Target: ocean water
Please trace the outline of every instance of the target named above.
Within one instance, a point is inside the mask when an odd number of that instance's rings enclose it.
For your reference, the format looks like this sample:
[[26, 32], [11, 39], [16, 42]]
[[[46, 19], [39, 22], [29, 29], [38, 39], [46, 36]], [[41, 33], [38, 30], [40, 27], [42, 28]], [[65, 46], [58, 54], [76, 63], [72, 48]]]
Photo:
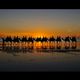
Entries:
[[35, 71], [35, 72], [40, 71], [51, 71], [49, 72], [53, 71], [51, 72], [56, 71], [80, 71], [80, 42], [74, 43], [67, 43], [65, 44], [64, 42], [60, 43], [56, 44], [58, 43], [43, 43], [43, 44], [39, 42], [35, 42], [35, 43], [32, 44], [32, 43], [27, 44], [29, 43], [24, 44], [26, 43], [20, 43], [16, 44], [18, 43], [15, 44], [5, 43], [3, 46], [1, 42], [0, 44], [0, 71], [9, 71], [7, 72], [11, 71], [15, 72], [19, 71], [23, 72], [21, 71], [26, 72], [24, 71], [28, 72], [26, 71], [30, 72]]

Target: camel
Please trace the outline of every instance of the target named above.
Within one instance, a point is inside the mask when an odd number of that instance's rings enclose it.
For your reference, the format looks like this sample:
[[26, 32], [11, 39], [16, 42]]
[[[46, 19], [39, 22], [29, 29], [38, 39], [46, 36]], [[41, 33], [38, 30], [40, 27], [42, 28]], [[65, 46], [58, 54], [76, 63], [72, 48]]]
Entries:
[[71, 37], [70, 36], [70, 40], [73, 42], [77, 42], [77, 40], [75, 36]]
[[12, 39], [11, 36], [8, 36], [5, 38], [2, 37], [2, 41], [4, 45], [5, 42], [9, 42], [12, 43]]
[[2, 37], [1, 40], [2, 38], [2, 42], [4, 45], [5, 40], [6, 39]]
[[55, 38], [53, 36], [49, 38], [49, 42], [55, 42]]
[[64, 41], [66, 42], [64, 43], [69, 42], [70, 42], [70, 37], [68, 36], [64, 38], [61, 39]]
[[61, 37], [59, 36], [58, 35], [56, 39], [57, 43], [60, 42], [61, 42]]
[[48, 42], [48, 38], [47, 37], [43, 37], [41, 40], [42, 46], [44, 46], [44, 42]]
[[40, 42], [42, 40], [40, 36], [38, 39], [38, 36], [35, 40], [36, 42]]
[[23, 36], [21, 40], [19, 41], [24, 42], [26, 43], [27, 42], [27, 38]]
[[48, 40], [48, 38], [47, 37], [43, 37], [41, 40], [41, 42], [47, 42]]
[[67, 36], [64, 38], [61, 39], [66, 43], [64, 43], [65, 49], [69, 49], [70, 47], [70, 38], [71, 37]]
[[7, 42], [8, 42], [12, 43], [12, 39], [11, 36], [7, 36], [5, 40]]
[[28, 37], [27, 42], [29, 42], [33, 43], [34, 42], [34, 38], [30, 37]]
[[20, 42], [20, 38], [17, 36], [16, 38], [14, 35], [13, 42], [15, 43], [19, 43]]

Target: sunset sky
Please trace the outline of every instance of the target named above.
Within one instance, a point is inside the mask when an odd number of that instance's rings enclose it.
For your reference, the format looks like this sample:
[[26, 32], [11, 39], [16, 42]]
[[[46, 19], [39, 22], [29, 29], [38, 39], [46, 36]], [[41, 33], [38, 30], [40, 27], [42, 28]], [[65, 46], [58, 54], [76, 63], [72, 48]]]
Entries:
[[2, 10], [1, 8], [0, 13], [0, 34], [9, 35], [25, 35], [40, 36], [46, 36], [53, 35], [55, 36], [60, 35], [64, 36], [62, 35], [78, 35], [79, 37], [80, 31], [80, 10], [76, 9], [70, 10], [72, 9], [67, 10], [69, 9], [41, 9], [43, 10], [39, 9], [29, 9], [31, 10], [27, 9], [4, 9]]

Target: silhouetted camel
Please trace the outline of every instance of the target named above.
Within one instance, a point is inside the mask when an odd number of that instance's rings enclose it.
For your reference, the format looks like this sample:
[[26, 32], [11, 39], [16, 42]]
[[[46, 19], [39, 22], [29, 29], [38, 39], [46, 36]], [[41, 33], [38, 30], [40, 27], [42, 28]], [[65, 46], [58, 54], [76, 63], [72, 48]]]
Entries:
[[70, 40], [73, 42], [77, 42], [77, 40], [75, 36], [71, 37], [70, 36]]
[[13, 42], [15, 43], [19, 43], [20, 42], [20, 38], [17, 36], [16, 38], [14, 35]]
[[30, 37], [27, 39], [27, 42], [29, 42], [33, 43], [34, 42], [34, 38]]
[[41, 40], [41, 42], [47, 42], [48, 40], [48, 38], [47, 37], [43, 37]]
[[12, 39], [11, 36], [8, 36], [5, 38], [2, 37], [3, 45], [5, 42], [9, 42], [12, 43]]
[[12, 39], [11, 36], [7, 36], [5, 40], [7, 42], [8, 42], [12, 43]]
[[5, 38], [4, 37], [1, 38], [2, 40], [3, 45], [5, 41]]
[[61, 37], [59, 36], [58, 35], [56, 39], [57, 43], [60, 42], [61, 42]]
[[55, 38], [53, 36], [49, 38], [49, 42], [55, 42]]
[[70, 42], [70, 37], [68, 36], [64, 38], [61, 39], [64, 41], [66, 42], [64, 43], [69, 42]]
[[42, 40], [40, 36], [38, 39], [38, 37], [34, 40], [37, 42], [41, 42]]
[[27, 38], [23, 36], [22, 39], [20, 39], [21, 42], [25, 42], [26, 43], [27, 42]]
[[42, 46], [44, 46], [44, 42], [48, 42], [48, 38], [47, 37], [43, 37], [41, 40]]

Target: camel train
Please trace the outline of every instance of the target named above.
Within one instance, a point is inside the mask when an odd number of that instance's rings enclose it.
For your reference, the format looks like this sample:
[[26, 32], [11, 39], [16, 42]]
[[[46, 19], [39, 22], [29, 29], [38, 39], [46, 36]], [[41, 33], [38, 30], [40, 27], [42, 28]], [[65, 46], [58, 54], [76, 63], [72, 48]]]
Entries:
[[[41, 38], [41, 37], [33, 38], [33, 37], [26, 37], [26, 36], [24, 36], [21, 38], [19, 36], [15, 36], [13, 38], [11, 36], [8, 36], [4, 38], [4, 37], [1, 37], [2, 44], [5, 47], [6, 44], [5, 43], [7, 43], [12, 46], [12, 45], [15, 45], [19, 43], [23, 44], [23, 43], [25, 44], [28, 43], [29, 44], [29, 43], [32, 43], [33, 44], [34, 42], [41, 42], [42, 43], [42, 46], [41, 47], [42, 49], [47, 49], [47, 46], [44, 45], [43, 43], [46, 42], [47, 43], [49, 42], [50, 44], [57, 43], [56, 47], [55, 47], [55, 44], [53, 46], [49, 46], [49, 49], [54, 49], [57, 48], [57, 49], [61, 49], [61, 46], [62, 46], [62, 42], [64, 42], [65, 44], [64, 44], [64, 49], [69, 49], [69, 48], [76, 49], [77, 45], [76, 43], [77, 43], [77, 38], [75, 36], [69, 37], [69, 36], [63, 38], [64, 37], [58, 36], [56, 38], [54, 36], [49, 37], [48, 39], [47, 37], [43, 37]], [[29, 46], [30, 49], [32, 49], [33, 48], [33, 45], [32, 46]], [[68, 46], [67, 43], [69, 44]], [[71, 47], [70, 44], [71, 44]], [[61, 44], [60, 43], [61, 43]], [[72, 43], [72, 44], [71, 44]]]
[[1, 38], [3, 43], [8, 42], [13, 43], [11, 42], [16, 43], [23, 42], [27, 43], [26, 42], [30, 43], [29, 42], [33, 43], [34, 41], [43, 43], [44, 42], [55, 42], [59, 43], [63, 41], [66, 43], [69, 42], [70, 44], [70, 42], [74, 43], [75, 42], [76, 44], [77, 40], [75, 36], [70, 37], [68, 36], [64, 38], [60, 37], [62, 36], [57, 36], [55, 39], [52, 35], [50, 38], [44, 37], [43, 38], [39, 37], [36, 38], [23, 36], [22, 38], [17, 37], [19, 36], [14, 36], [12, 39], [11, 36], [7, 36], [6, 38], [3, 37]]

